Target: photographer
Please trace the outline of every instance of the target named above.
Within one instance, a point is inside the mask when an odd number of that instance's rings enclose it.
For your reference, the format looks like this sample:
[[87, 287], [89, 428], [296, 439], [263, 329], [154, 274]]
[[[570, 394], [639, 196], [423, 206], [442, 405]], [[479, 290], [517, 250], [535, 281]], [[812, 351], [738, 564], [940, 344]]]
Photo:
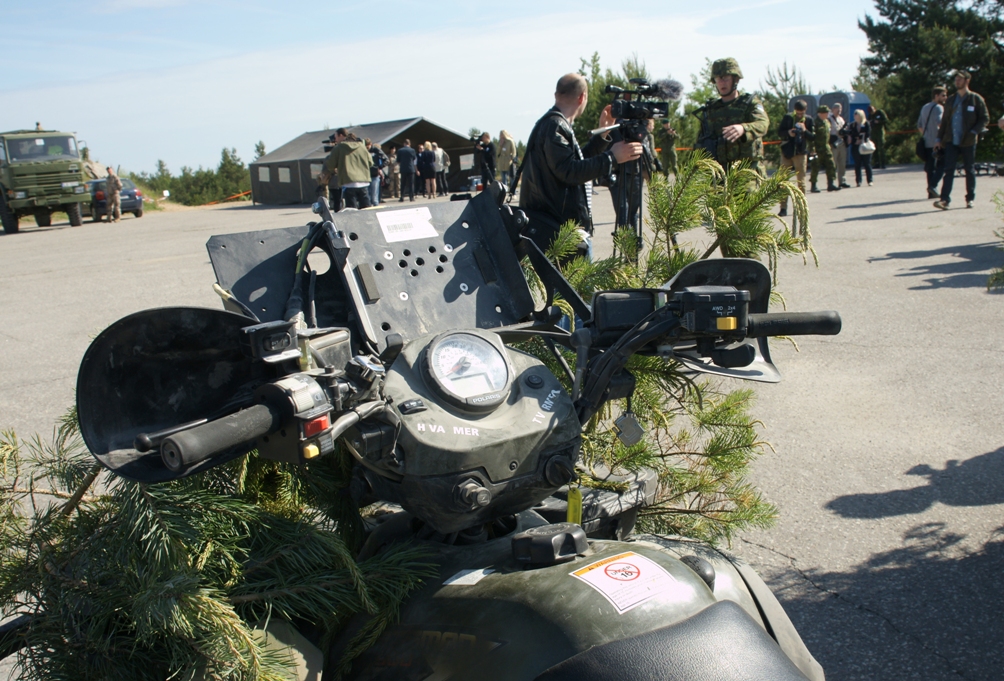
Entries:
[[[542, 249], [548, 248], [562, 225], [570, 219], [592, 233], [592, 217], [585, 183], [601, 177], [609, 178], [615, 164], [636, 160], [642, 153], [642, 144], [633, 142], [618, 142], [611, 145], [608, 137], [595, 135], [583, 149], [578, 146], [571, 124], [585, 109], [588, 102], [588, 83], [580, 74], [567, 74], [558, 81], [555, 94], [555, 105], [536, 123], [528, 141], [526, 154], [514, 181], [514, 189], [522, 173], [524, 180], [519, 203], [530, 219], [528, 234]], [[600, 115], [598, 127], [603, 128], [614, 124], [608, 105]]]
[[[813, 136], [813, 120], [806, 117], [807, 103], [803, 100], [799, 100], [794, 103], [793, 113], [786, 114], [781, 120], [778, 131], [781, 142], [780, 148], [781, 154], [781, 167], [793, 168], [799, 189], [804, 195], [805, 191], [806, 160], [809, 148], [809, 141]], [[788, 199], [786, 194], [780, 207], [779, 215], [784, 217], [787, 213], [787, 203]]]
[[480, 152], [480, 166], [483, 188], [487, 189], [490, 184], [495, 180], [496, 172], [495, 145], [492, 143], [490, 133], [484, 132], [481, 136], [475, 143], [475, 149]]

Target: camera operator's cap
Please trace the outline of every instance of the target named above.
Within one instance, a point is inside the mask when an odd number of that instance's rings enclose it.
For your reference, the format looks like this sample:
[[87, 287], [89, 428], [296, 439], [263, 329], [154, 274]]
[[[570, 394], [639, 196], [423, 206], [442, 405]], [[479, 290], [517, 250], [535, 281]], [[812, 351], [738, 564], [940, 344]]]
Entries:
[[730, 57], [717, 60], [712, 64], [711, 75], [712, 83], [715, 77], [731, 75], [741, 79], [743, 75], [738, 63], [735, 58]]
[[823, 104], [817, 107], [817, 114], [820, 113], [829, 113], [830, 109], [827, 105]]
[[971, 80], [971, 74], [967, 70], [959, 69], [953, 72], [953, 77], [960, 76], [967, 80]]

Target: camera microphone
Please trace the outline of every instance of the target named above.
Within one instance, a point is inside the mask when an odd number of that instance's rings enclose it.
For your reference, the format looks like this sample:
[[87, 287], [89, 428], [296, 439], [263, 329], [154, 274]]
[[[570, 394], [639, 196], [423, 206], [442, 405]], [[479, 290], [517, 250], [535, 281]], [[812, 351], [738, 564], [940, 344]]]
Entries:
[[652, 87], [654, 91], [653, 95], [659, 99], [673, 101], [677, 101], [682, 97], [684, 90], [684, 86], [678, 81], [674, 79], [661, 79], [653, 83]]

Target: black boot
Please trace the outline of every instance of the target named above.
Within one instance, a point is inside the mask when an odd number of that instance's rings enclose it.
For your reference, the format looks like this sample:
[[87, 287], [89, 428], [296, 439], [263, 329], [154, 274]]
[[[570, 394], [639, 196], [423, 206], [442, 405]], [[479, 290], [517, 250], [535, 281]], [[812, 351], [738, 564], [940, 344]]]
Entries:
[[810, 193], [821, 193], [821, 190], [818, 189], [816, 183], [812, 183], [811, 186]]
[[833, 185], [835, 184], [829, 183], [827, 189], [828, 192], [839, 191], [840, 187]]
[[778, 215], [782, 217], [786, 216], [787, 214], [787, 205], [783, 205], [780, 209]]

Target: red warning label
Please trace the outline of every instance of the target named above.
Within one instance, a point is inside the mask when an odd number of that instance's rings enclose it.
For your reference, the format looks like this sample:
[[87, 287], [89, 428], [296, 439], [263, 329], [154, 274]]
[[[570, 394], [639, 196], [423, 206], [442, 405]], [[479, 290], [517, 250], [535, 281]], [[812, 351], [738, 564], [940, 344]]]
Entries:
[[634, 552], [625, 552], [596, 562], [574, 571], [570, 575], [587, 584], [601, 594], [622, 614], [660, 595], [687, 588], [668, 573], [663, 567], [651, 560]]

